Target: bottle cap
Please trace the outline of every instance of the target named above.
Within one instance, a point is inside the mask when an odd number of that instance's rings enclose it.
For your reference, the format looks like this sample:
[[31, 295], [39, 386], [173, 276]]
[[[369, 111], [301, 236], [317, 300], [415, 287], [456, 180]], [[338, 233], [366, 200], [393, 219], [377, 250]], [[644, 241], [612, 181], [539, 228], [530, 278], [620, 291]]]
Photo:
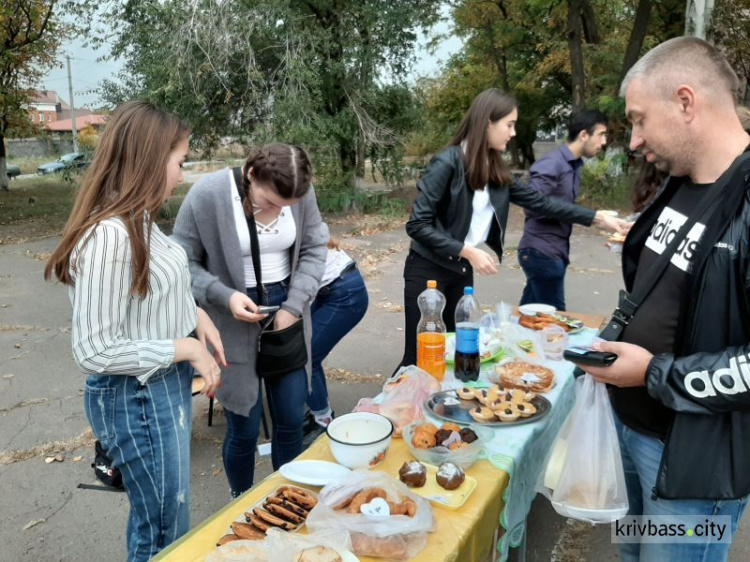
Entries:
[[427, 288], [429, 289], [433, 289], [437, 288], [437, 284], [436, 280], [428, 280], [427, 283]]
[[464, 295], [473, 295], [474, 293], [474, 288], [470, 286], [464, 288]]

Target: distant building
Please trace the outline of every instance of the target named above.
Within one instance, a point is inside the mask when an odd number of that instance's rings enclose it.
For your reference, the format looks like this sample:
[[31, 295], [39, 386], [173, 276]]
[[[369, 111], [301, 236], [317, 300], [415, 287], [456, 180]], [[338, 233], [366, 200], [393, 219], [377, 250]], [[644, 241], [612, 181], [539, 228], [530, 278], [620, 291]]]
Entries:
[[[70, 105], [65, 102], [56, 91], [48, 90], [37, 90], [34, 97], [30, 100], [28, 111], [29, 118], [32, 123], [49, 128], [49, 125], [57, 121], [64, 120], [70, 121], [71, 117], [71, 110]], [[76, 109], [74, 113], [77, 119], [78, 117], [92, 115], [91, 111], [87, 109]], [[68, 129], [70, 131], [70, 123]]]
[[[90, 125], [96, 130], [100, 130], [106, 124], [106, 116], [89, 113], [88, 115], [78, 115], [78, 111], [76, 109], [76, 117], [75, 121], [76, 125], [76, 130], [80, 132], [84, 128]], [[62, 119], [49, 123], [45, 123], [45, 128], [53, 132], [72, 132], [72, 121], [69, 117], [68, 119]]]
[[[45, 90], [36, 91], [35, 95], [30, 101], [28, 111], [30, 122], [41, 125], [58, 120], [58, 114], [62, 112], [62, 107], [63, 101], [55, 91]], [[66, 109], [69, 111], [69, 105], [65, 104]]]

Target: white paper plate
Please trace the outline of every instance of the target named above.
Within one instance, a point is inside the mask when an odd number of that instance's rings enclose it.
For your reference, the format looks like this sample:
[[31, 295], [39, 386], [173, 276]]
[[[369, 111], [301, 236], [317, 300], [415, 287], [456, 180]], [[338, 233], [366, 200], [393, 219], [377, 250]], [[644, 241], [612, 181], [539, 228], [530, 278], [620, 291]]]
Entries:
[[528, 304], [519, 306], [519, 311], [522, 315], [529, 316], [534, 316], [538, 313], [549, 314], [553, 314], [556, 312], [556, 308], [550, 305], [538, 303], [530, 303]]
[[324, 486], [333, 481], [348, 474], [351, 470], [339, 464], [326, 461], [314, 460], [300, 460], [290, 462], [280, 467], [279, 472], [285, 478], [294, 482], [316, 486]]

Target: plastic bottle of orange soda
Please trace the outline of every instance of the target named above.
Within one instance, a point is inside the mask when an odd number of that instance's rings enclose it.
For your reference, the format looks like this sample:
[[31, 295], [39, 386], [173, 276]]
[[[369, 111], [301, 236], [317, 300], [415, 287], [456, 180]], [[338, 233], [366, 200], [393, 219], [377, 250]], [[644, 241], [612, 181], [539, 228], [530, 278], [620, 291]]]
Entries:
[[446, 328], [442, 316], [446, 303], [445, 297], [437, 288], [437, 282], [431, 279], [427, 283], [427, 289], [418, 296], [418, 303], [421, 313], [421, 318], [417, 328], [417, 366], [439, 380], [444, 379], [445, 369], [445, 350]]

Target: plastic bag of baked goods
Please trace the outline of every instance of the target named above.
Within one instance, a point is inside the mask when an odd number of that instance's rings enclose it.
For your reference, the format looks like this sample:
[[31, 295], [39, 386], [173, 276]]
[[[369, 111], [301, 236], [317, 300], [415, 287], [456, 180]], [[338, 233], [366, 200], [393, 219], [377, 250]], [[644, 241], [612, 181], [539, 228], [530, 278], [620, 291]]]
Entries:
[[401, 482], [384, 473], [367, 471], [355, 471], [350, 474], [324, 487], [319, 494], [318, 503], [310, 512], [307, 519], [307, 527], [312, 534], [325, 530], [347, 531], [351, 539], [353, 552], [357, 555], [385, 558], [391, 560], [406, 560], [415, 556], [426, 546], [427, 534], [433, 530], [434, 518], [431, 506], [427, 500], [412, 492]]
[[628, 510], [628, 500], [618, 438], [611, 406], [605, 384], [597, 382], [589, 375], [584, 375], [576, 379], [576, 401], [570, 416], [561, 430], [553, 447], [540, 491], [550, 499], [555, 510], [564, 516], [594, 523], [609, 523], [625, 516]]
[[382, 392], [374, 398], [362, 398], [353, 411], [378, 413], [390, 419], [394, 426], [394, 436], [400, 437], [403, 428], [410, 423], [424, 419], [423, 405], [426, 399], [431, 395], [441, 390], [440, 383], [432, 376], [415, 366], [403, 367], [392, 377], [385, 382]]
[[266, 541], [244, 540], [236, 540], [223, 545], [212, 551], [205, 557], [205, 562], [245, 562], [249, 560], [256, 562], [267, 562], [270, 560]]
[[[340, 530], [326, 529], [304, 535], [297, 533], [290, 533], [277, 528], [272, 528], [267, 532], [265, 541], [269, 552], [273, 554], [273, 562], [343, 562], [352, 558], [351, 543], [348, 533]], [[347, 554], [350, 558], [344, 558]]]

